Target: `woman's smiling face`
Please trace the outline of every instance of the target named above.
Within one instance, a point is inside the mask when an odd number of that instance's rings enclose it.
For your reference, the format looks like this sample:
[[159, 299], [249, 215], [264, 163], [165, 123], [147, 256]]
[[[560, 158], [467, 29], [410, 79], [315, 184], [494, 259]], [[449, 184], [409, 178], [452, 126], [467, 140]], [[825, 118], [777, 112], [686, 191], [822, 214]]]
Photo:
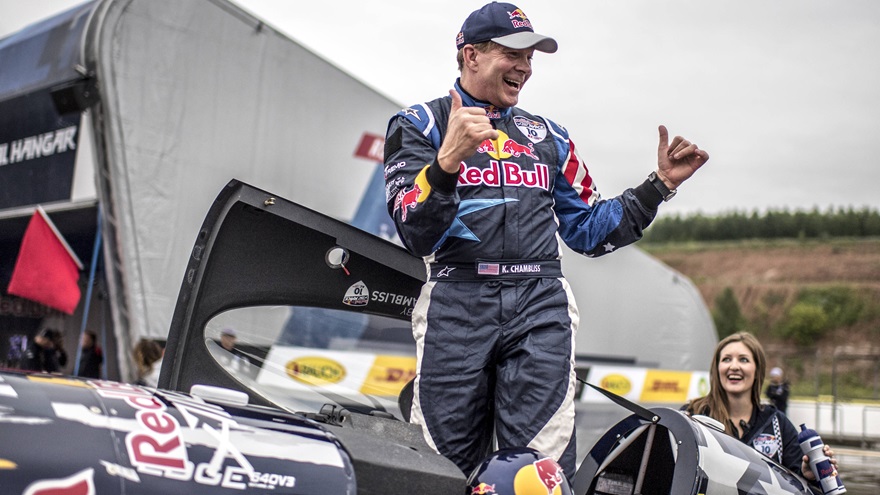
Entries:
[[750, 394], [755, 381], [756, 365], [753, 354], [743, 342], [732, 342], [721, 349], [719, 356], [718, 369], [721, 386], [728, 395], [735, 395]]

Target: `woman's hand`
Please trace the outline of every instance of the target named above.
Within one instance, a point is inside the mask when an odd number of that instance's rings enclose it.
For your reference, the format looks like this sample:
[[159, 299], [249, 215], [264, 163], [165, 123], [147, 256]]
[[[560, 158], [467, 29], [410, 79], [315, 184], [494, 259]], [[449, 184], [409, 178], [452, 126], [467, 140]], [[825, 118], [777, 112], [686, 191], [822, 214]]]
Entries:
[[[805, 454], [802, 459], [802, 463], [801, 470], [805, 479], [812, 481], [816, 481], [816, 478], [809, 465], [809, 457]], [[823, 453], [827, 456], [834, 467], [833, 476], [838, 476], [838, 462], [834, 455], [833, 450], [826, 444], [823, 449]]]

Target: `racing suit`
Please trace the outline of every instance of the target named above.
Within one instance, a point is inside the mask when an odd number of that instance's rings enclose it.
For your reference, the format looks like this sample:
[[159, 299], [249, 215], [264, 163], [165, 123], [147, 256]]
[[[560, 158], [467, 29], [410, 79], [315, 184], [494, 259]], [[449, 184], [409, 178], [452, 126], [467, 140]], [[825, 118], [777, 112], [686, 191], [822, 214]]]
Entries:
[[803, 454], [797, 441], [798, 431], [786, 415], [771, 405], [765, 405], [761, 408], [754, 407], [752, 416], [740, 440], [754, 448], [766, 456], [771, 458], [795, 473], [801, 474], [801, 466]]
[[[754, 407], [749, 422], [739, 424], [743, 432], [741, 437], [737, 436], [735, 428], [730, 428], [735, 432], [731, 434], [743, 443], [751, 446], [757, 451], [774, 460], [794, 473], [803, 475], [801, 470], [803, 454], [798, 443], [798, 431], [787, 416], [773, 405], [764, 405], [760, 407]], [[709, 408], [704, 408], [699, 414], [710, 416]], [[814, 479], [811, 484], [818, 486]], [[681, 410], [687, 410], [687, 404]]]
[[601, 199], [565, 128], [515, 107], [502, 109], [471, 98], [456, 81], [455, 87], [466, 106], [484, 107], [500, 137], [484, 141], [454, 175], [441, 170], [436, 158], [445, 135], [452, 100], [448, 96], [401, 110], [389, 123], [385, 147], [386, 203], [405, 248], [425, 260], [428, 274], [412, 316], [418, 366], [410, 421], [421, 424], [427, 442], [469, 474], [487, 453], [493, 431], [499, 447], [528, 446], [558, 459], [569, 478], [575, 473], [574, 394], [575, 389], [574, 344], [579, 317], [571, 289], [561, 273], [559, 237], [576, 252], [597, 257], [636, 241], [653, 218], [662, 197], [649, 181], [610, 200]]

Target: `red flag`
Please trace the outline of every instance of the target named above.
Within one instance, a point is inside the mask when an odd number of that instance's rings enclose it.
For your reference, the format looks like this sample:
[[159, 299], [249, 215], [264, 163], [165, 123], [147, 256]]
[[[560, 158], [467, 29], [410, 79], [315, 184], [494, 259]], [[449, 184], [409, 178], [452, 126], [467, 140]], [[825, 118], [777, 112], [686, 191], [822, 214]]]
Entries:
[[42, 208], [38, 207], [31, 219], [25, 232], [9, 285], [6, 293], [28, 299], [70, 314], [75, 310], [81, 296], [78, 280], [82, 265]]

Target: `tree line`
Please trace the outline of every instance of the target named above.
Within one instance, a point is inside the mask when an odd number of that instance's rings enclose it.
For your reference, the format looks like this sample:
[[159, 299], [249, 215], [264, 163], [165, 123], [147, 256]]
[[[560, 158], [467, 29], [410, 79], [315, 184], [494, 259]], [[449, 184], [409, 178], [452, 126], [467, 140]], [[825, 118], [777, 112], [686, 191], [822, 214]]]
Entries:
[[661, 243], [665, 242], [720, 241], [754, 239], [800, 239], [838, 237], [865, 237], [880, 236], [880, 211], [874, 208], [832, 207], [824, 211], [814, 208], [809, 211], [783, 209], [779, 210], [769, 210], [763, 213], [736, 211], [710, 216], [699, 213], [685, 215], [677, 214], [669, 216], [662, 216], [655, 220], [645, 232], [643, 242]]

